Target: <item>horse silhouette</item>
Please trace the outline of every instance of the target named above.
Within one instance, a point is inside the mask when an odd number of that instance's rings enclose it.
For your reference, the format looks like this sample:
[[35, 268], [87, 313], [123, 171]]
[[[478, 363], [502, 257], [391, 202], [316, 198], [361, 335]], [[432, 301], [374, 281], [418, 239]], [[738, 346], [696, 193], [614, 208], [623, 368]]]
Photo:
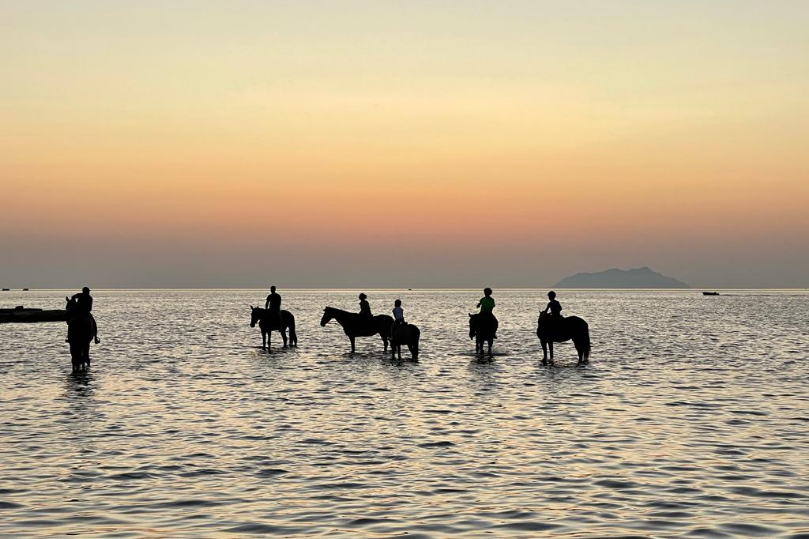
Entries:
[[391, 333], [391, 328], [393, 324], [393, 317], [386, 315], [378, 315], [371, 317], [330, 307], [326, 307], [320, 323], [322, 327], [334, 318], [342, 327], [345, 333], [349, 337], [351, 344], [351, 352], [355, 353], [355, 338], [358, 337], [380, 335], [384, 344], [384, 351], [387, 352], [388, 348], [388, 338]]
[[72, 363], [72, 369], [74, 373], [81, 370], [87, 370], [90, 364], [90, 358], [89, 354], [90, 344], [94, 336], [94, 331], [93, 322], [90, 313], [82, 312], [79, 308], [79, 304], [66, 297], [66, 306], [68, 330], [68, 340]]
[[484, 342], [488, 342], [488, 355], [492, 357], [492, 351], [493, 341], [497, 331], [499, 323], [494, 315], [486, 313], [482, 314], [469, 314], [469, 335], [470, 339], [476, 339], [476, 353], [484, 354]]
[[271, 331], [277, 331], [281, 334], [283, 341], [283, 347], [287, 349], [288, 341], [286, 331], [289, 330], [289, 346], [297, 347], [297, 337], [295, 327], [295, 318], [289, 311], [283, 310], [281, 312], [280, 322], [277, 316], [273, 316], [269, 309], [260, 308], [251, 306], [251, 319], [250, 326], [253, 327], [258, 323], [262, 334], [262, 350], [268, 350], [271, 346]]
[[548, 347], [550, 351], [550, 363], [553, 364], [553, 344], [572, 340], [578, 354], [578, 365], [584, 364], [589, 361], [591, 346], [588, 323], [584, 320], [575, 316], [553, 319], [549, 313], [543, 312], [539, 316], [536, 335], [540, 340], [543, 350], [543, 365], [548, 365]]
[[392, 359], [396, 359], [396, 355], [398, 352], [398, 359], [402, 360], [401, 349], [403, 344], [407, 346], [411, 354], [413, 361], [418, 360], [420, 331], [417, 326], [410, 324], [393, 325], [391, 340], [391, 345]]

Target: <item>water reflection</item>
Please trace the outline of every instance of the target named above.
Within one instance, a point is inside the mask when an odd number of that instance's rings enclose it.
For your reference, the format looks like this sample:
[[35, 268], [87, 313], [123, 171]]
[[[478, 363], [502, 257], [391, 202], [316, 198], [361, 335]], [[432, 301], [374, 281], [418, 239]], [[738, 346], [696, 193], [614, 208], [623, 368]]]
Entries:
[[[805, 532], [807, 493], [800, 480], [809, 473], [803, 448], [807, 445], [805, 381], [809, 376], [809, 345], [803, 321], [809, 319], [809, 296], [720, 297], [724, 305], [688, 293], [566, 292], [565, 309], [587, 319], [593, 331], [593, 363], [578, 369], [572, 345], [556, 345], [556, 366], [542, 367], [529, 291], [498, 292], [498, 312], [502, 325], [492, 362], [477, 361], [462, 307], [478, 300], [477, 291], [423, 292], [406, 299], [409, 318], [423, 329], [420, 362], [392, 361], [378, 339], [359, 339], [353, 356], [342, 331], [318, 326], [323, 305], [353, 302], [354, 293], [290, 291], [283, 298], [298, 320], [299, 349], [260, 353], [260, 334], [246, 325], [244, 304], [261, 302], [265, 291], [122, 291], [98, 296], [98, 318], [105, 328], [105, 345], [95, 349], [90, 372], [70, 374], [62, 327], [40, 325], [1, 327], [0, 388], [2, 392], [0, 458], [0, 535], [15, 537], [96, 536], [192, 538], [254, 533], [340, 537], [538, 537], [798, 537]], [[378, 291], [368, 295], [381, 306], [407, 293]], [[699, 302], [699, 321], [681, 316]], [[538, 309], [544, 294], [536, 291]]]

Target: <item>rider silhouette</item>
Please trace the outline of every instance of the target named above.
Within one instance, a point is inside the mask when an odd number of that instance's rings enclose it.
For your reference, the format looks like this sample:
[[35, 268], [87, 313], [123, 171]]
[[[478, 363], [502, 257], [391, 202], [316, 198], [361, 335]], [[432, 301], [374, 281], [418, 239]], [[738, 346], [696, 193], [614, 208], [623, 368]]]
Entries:
[[402, 307], [402, 303], [400, 299], [396, 299], [394, 303], [394, 307], [392, 310], [394, 317], [394, 322], [391, 328], [391, 335], [393, 335], [393, 331], [398, 327], [406, 324], [404, 317], [404, 312]]
[[560, 302], [556, 300], [556, 294], [553, 290], [548, 293], [549, 302], [545, 309], [541, 312], [550, 312], [553, 320], [558, 320], [562, 318], [561, 312], [562, 308]]
[[495, 306], [495, 300], [491, 297], [492, 293], [492, 289], [488, 288], [484, 288], [484, 297], [478, 302], [477, 306], [480, 310], [479, 314], [486, 314], [493, 315], [493, 310]]
[[394, 318], [394, 323], [405, 324], [404, 316], [404, 312], [402, 306], [401, 308], [402, 303], [400, 299], [396, 299], [394, 303], [394, 307], [392, 311]]
[[282, 299], [280, 295], [276, 292], [276, 286], [272, 285], [270, 291], [270, 295], [268, 295], [265, 303], [265, 307], [269, 312], [270, 316], [279, 323], [281, 318], [281, 305]]
[[92, 314], [93, 300], [88, 287], [83, 287], [81, 292], [71, 296], [70, 301], [75, 302], [76, 306], [76, 310], [78, 314], [88, 316], [92, 324], [94, 340], [96, 344], [100, 343], [97, 330], [97, 324]]
[[359, 302], [360, 310], [359, 314], [364, 317], [371, 318], [373, 317], [370, 306], [369, 302], [367, 301], [367, 297], [365, 293], [360, 293], [359, 296], [360, 304]]
[[[495, 307], [495, 301], [493, 297], [491, 297], [493, 292], [492, 289], [488, 287], [484, 289], [484, 297], [478, 302], [477, 306], [480, 310], [478, 314], [488, 316], [494, 318], [493, 310]], [[495, 340], [497, 337], [495, 334], [494, 336]]]

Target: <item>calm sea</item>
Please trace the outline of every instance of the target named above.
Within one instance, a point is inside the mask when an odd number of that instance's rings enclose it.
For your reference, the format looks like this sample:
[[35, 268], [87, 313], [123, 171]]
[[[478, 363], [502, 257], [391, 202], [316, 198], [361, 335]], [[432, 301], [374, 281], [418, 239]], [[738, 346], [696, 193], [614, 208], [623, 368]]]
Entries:
[[[401, 297], [408, 319], [422, 328], [420, 362], [395, 362], [384, 356], [379, 338], [359, 339], [357, 355], [349, 356], [349, 342], [335, 322], [319, 327], [323, 306], [357, 309], [356, 291], [282, 291], [285, 306], [298, 318], [299, 349], [261, 352], [259, 330], [249, 328], [249, 304], [263, 304], [266, 291], [97, 291], [95, 306], [102, 344], [92, 349], [93, 364], [88, 375], [71, 375], [65, 324], [0, 325], [0, 534], [4, 537], [56, 537], [183, 538], [252, 536], [373, 538], [384, 537], [724, 538], [728, 537], [809, 538], [809, 293], [793, 291], [729, 291], [715, 298], [692, 291], [563, 291], [559, 296], [566, 313], [589, 321], [593, 345], [592, 364], [578, 369], [572, 344], [557, 345], [557, 366], [543, 367], [534, 323], [545, 291], [495, 290], [500, 329], [493, 363], [476, 362], [466, 324], [480, 291], [367, 291], [373, 310], [389, 314], [394, 298]], [[0, 306], [63, 307], [64, 291], [0, 293]]]

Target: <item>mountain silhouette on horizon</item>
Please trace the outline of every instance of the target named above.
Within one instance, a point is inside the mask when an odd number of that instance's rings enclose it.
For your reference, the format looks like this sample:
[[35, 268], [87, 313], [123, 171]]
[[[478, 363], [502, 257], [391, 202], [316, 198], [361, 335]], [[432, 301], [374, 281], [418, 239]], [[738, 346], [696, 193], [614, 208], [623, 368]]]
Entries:
[[648, 267], [625, 270], [615, 268], [604, 271], [592, 273], [579, 273], [565, 278], [555, 284], [553, 288], [691, 288], [688, 284], [671, 277], [666, 276], [652, 270]]

